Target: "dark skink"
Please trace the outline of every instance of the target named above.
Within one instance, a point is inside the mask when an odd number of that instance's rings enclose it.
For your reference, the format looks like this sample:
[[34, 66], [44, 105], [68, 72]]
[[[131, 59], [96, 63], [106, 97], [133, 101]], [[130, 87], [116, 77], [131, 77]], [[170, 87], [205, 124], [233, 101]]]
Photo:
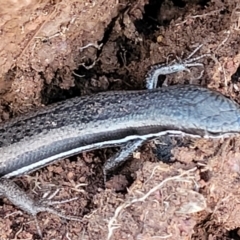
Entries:
[[19, 175], [33, 171], [47, 165], [56, 160], [71, 156], [84, 151], [116, 145], [134, 139], [147, 139], [166, 134], [171, 134], [175, 135], [184, 134], [191, 135], [195, 137], [208, 137], [213, 138], [240, 132], [240, 107], [234, 102], [221, 94], [202, 87], [190, 85], [178, 86], [149, 90], [101, 93], [90, 96], [79, 97], [55, 104], [44, 108], [25, 116], [18, 117], [0, 125], [0, 177], [10, 177]]

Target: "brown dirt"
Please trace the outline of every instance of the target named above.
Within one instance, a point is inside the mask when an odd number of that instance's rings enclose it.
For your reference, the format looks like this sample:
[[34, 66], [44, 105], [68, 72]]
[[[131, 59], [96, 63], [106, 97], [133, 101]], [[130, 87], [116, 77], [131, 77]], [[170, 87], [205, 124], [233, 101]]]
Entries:
[[[212, 58], [203, 59], [205, 71], [201, 80], [195, 80], [201, 70], [196, 67], [187, 72], [170, 75], [161, 81], [170, 84], [182, 84], [197, 83], [219, 91], [240, 103], [239, 67], [240, 63], [240, 5], [238, 0], [186, 1], [149, 1], [140, 0], [125, 2], [96, 0], [90, 1], [51, 1], [47, 0], [17, 1], [2, 1], [0, 9], [1, 22], [0, 27], [0, 112], [1, 120], [35, 109], [39, 106], [79, 95], [108, 90], [139, 89], [144, 87], [144, 77], [150, 66], [159, 62], [164, 62], [170, 53], [179, 56], [183, 53], [187, 56], [198, 44], [205, 43], [199, 53], [212, 53]], [[79, 200], [60, 206], [66, 213], [83, 217], [83, 223], [62, 220], [55, 216], [45, 213], [39, 214], [38, 219], [45, 239], [240, 239], [240, 206], [239, 202], [240, 146], [239, 137], [220, 140], [204, 140], [165, 138], [160, 141], [152, 141], [141, 148], [137, 154], [104, 185], [102, 170], [103, 163], [116, 150], [108, 149], [83, 154], [49, 166], [30, 175], [17, 179], [17, 183], [33, 195], [39, 196], [48, 190], [61, 189], [57, 198], [62, 199], [78, 196]], [[39, 239], [33, 219], [25, 213], [9, 215], [17, 209], [6, 200], [0, 203], [0, 239]], [[90, 43], [99, 47], [81, 48]], [[166, 163], [158, 162], [163, 159]]]

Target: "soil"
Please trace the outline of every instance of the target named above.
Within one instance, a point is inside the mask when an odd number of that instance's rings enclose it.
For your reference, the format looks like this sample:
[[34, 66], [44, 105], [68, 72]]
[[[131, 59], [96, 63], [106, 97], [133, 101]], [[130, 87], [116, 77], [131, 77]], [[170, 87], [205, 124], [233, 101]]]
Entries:
[[[131, 1], [99, 0], [87, 1], [9, 0], [1, 2], [0, 13], [0, 116], [2, 121], [45, 105], [76, 96], [104, 91], [115, 90], [143, 89], [145, 76], [151, 65], [187, 56], [200, 44], [204, 44], [196, 55], [208, 53], [212, 56], [201, 59], [204, 67], [192, 67], [189, 72], [181, 72], [160, 78], [160, 84], [198, 84], [218, 91], [240, 103], [240, 0], [184, 0], [180, 1], [140, 0]], [[69, 215], [75, 215], [82, 218], [82, 222], [66, 221], [48, 213], [39, 213], [38, 220], [44, 239], [164, 239], [240, 239], [240, 187], [240, 139], [237, 137], [215, 140], [165, 137], [161, 139], [148, 142], [120, 169], [115, 172], [105, 183], [102, 168], [105, 161], [119, 149], [107, 149], [86, 153], [58, 162], [26, 176], [14, 179], [22, 188], [37, 198], [43, 196], [45, 192], [60, 190], [54, 199], [66, 199], [78, 197], [76, 201], [60, 205], [60, 210]], [[25, 213], [18, 211], [6, 198], [0, 201], [0, 239], [39, 239], [34, 219]], [[198, 79], [201, 70], [205, 70], [202, 77]]]

